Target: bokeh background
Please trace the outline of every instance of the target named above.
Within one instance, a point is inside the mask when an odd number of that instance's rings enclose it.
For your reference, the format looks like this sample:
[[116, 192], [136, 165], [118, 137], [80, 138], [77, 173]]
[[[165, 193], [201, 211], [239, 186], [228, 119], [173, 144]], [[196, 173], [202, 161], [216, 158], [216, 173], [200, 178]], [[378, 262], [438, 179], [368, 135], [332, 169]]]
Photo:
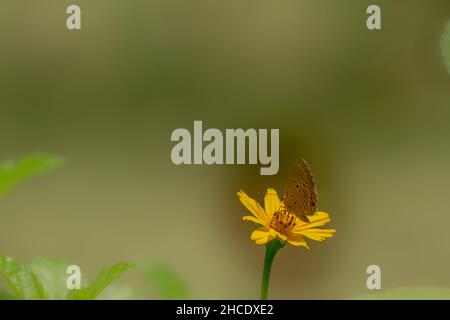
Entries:
[[[366, 266], [376, 264], [382, 268], [382, 289], [410, 286], [450, 286], [450, 204], [449, 195], [450, 165], [450, 79], [439, 52], [439, 38], [450, 15], [449, 0], [372, 1], [336, 0], [230, 1], [183, 0], [137, 1], [100, 0], [93, 1], [21, 0], [0, 3], [0, 159], [17, 158], [33, 150], [65, 156], [65, 166], [49, 175], [21, 186], [0, 201], [0, 251], [27, 263], [35, 256], [55, 257], [79, 265], [92, 277], [102, 268], [119, 260], [153, 259], [170, 265], [186, 280], [197, 298], [258, 298], [264, 249], [248, 239], [254, 225], [240, 221], [246, 210], [235, 197], [239, 188], [262, 200], [260, 193], [272, 185], [282, 192], [293, 162], [300, 155], [308, 159], [317, 179], [321, 209], [330, 213], [337, 236], [323, 243], [311, 243], [311, 251], [288, 246], [279, 253], [273, 268], [270, 297], [290, 299], [343, 298], [366, 293]], [[259, 176], [259, 166], [174, 166], [170, 159], [170, 133], [176, 128], [192, 128], [193, 120], [202, 120], [205, 128], [280, 128], [280, 170], [278, 176]], [[79, 4], [82, 11], [82, 31], [67, 31], [65, 9], [70, 4]], [[376, 3], [382, 7], [382, 31], [366, 30], [366, 6]], [[121, 280], [146, 289], [139, 274], [131, 272]]]

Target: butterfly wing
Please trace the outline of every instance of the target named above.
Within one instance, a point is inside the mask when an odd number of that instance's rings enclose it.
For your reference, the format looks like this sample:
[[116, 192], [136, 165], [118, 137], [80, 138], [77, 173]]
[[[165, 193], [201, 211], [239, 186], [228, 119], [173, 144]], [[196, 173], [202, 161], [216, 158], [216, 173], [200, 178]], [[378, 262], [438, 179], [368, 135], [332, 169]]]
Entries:
[[307, 163], [303, 158], [299, 158], [296, 162], [287, 183], [287, 185], [284, 197], [284, 204], [285, 208], [299, 217], [304, 221], [309, 222], [307, 216], [313, 215], [318, 210], [318, 195], [314, 178], [311, 170]]

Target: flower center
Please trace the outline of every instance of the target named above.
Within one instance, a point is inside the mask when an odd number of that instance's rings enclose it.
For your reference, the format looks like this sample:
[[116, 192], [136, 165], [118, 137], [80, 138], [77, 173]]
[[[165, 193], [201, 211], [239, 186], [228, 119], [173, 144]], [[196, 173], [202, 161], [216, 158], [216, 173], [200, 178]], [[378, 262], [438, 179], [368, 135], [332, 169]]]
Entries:
[[286, 210], [280, 209], [280, 210], [274, 213], [271, 220], [270, 225], [271, 228], [281, 233], [285, 232], [287, 229], [291, 228], [296, 225], [297, 220], [297, 216], [293, 214]]

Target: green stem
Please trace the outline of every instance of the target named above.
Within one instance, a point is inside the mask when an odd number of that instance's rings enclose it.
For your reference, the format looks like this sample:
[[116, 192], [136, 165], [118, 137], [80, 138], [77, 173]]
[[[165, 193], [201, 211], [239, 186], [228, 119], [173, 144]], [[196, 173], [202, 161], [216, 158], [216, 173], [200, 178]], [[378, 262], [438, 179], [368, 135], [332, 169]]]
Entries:
[[280, 249], [285, 245], [281, 243], [281, 242], [277, 240], [273, 240], [266, 244], [266, 249], [263, 272], [261, 290], [261, 300], [267, 300], [268, 296], [268, 292], [270, 275], [273, 261], [274, 258], [279, 249]]

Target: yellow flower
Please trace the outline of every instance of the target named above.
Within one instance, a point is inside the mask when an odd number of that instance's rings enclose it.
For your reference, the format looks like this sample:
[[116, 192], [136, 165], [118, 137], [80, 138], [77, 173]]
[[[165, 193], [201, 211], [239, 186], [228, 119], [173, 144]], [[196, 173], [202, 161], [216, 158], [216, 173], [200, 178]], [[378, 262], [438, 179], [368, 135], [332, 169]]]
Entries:
[[309, 249], [304, 237], [317, 241], [322, 241], [333, 236], [335, 229], [324, 229], [316, 228], [323, 226], [332, 220], [326, 212], [317, 211], [314, 215], [308, 217], [310, 221], [309, 223], [304, 222], [294, 214], [285, 210], [283, 205], [274, 189], [268, 187], [264, 200], [264, 210], [257, 201], [249, 197], [246, 193], [241, 190], [237, 194], [241, 202], [253, 215], [248, 215], [243, 217], [243, 221], [252, 221], [262, 226], [252, 232], [251, 239], [257, 244], [265, 244], [275, 239], [279, 240], [283, 243], [287, 242], [295, 246], [302, 246]]

